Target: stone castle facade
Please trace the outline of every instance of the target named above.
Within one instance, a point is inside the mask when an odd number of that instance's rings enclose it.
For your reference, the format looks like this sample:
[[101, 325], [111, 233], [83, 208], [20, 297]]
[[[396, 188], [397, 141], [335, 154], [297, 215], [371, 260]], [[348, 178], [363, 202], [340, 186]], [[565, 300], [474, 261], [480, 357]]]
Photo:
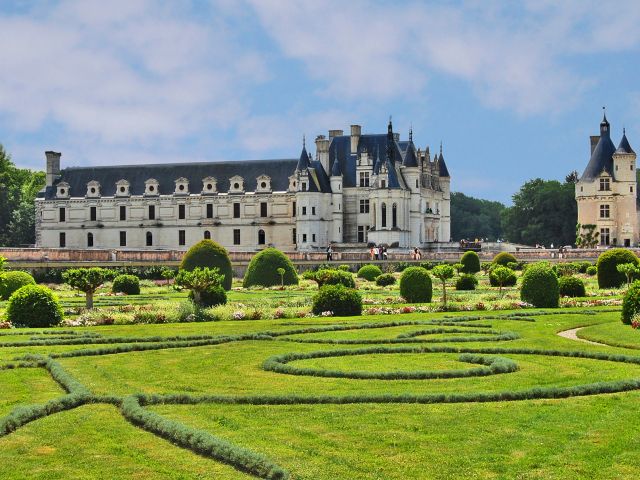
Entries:
[[640, 239], [638, 212], [638, 198], [636, 174], [636, 154], [631, 147], [624, 131], [617, 149], [611, 140], [610, 125], [605, 115], [600, 125], [600, 136], [591, 136], [591, 158], [584, 172], [576, 184], [576, 198], [578, 209], [578, 224], [582, 227], [579, 233], [584, 234], [591, 229], [600, 245], [637, 246]]
[[317, 136], [315, 158], [308, 153], [304, 143], [299, 159], [88, 167], [60, 168], [61, 153], [46, 151], [46, 186], [36, 200], [36, 246], [59, 248], [156, 249], [184, 249], [204, 238], [211, 238], [232, 251], [253, 251], [269, 245], [285, 251], [325, 249], [328, 245], [363, 246], [372, 243], [404, 248], [421, 247], [450, 240], [450, 177], [442, 152], [431, 157], [428, 146], [424, 151], [415, 147], [411, 132], [407, 141], [402, 141], [389, 122], [387, 134], [362, 134], [360, 125], [352, 125], [350, 135], [344, 135], [342, 130], [330, 130], [328, 137]]

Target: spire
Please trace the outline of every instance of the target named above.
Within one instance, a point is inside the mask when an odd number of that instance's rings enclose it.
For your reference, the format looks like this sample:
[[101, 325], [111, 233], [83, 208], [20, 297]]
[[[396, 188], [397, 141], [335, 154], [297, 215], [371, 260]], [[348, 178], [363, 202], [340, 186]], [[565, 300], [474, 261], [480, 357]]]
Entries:
[[626, 136], [626, 129], [623, 128], [623, 136], [616, 151], [616, 153], [630, 154], [635, 154], [634, 150], [631, 147]]
[[412, 124], [410, 124], [409, 137], [409, 142], [413, 142], [413, 135]]
[[386, 158], [386, 162], [390, 164], [394, 161], [394, 151], [395, 143], [392, 124], [392, 120], [390, 115], [389, 120], [387, 137]]
[[296, 171], [302, 171], [310, 167], [310, 157], [306, 150], [305, 142], [305, 138], [303, 135], [303, 146], [301, 154], [298, 162], [296, 167]]
[[450, 177], [450, 175], [443, 156], [442, 149], [442, 143], [441, 141], [440, 148], [440, 153], [437, 160], [438, 162], [439, 172], [439, 176], [442, 177]]
[[600, 124], [600, 131], [601, 137], [605, 136], [607, 137], [611, 134], [609, 133], [610, 127], [610, 125], [606, 117], [606, 107], [603, 106], [603, 119], [601, 123]]
[[414, 147], [412, 143], [410, 143], [407, 149], [403, 162], [403, 166], [406, 167], [418, 167], [418, 163], [417, 158]]

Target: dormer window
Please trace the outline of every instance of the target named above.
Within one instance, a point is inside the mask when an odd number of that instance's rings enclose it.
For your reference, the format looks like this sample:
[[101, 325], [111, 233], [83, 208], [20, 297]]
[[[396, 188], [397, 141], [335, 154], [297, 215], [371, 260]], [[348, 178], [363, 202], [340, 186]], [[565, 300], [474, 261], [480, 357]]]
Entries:
[[86, 196], [89, 197], [95, 198], [100, 196], [101, 195], [99, 182], [93, 180], [87, 183], [87, 192]]
[[244, 191], [244, 180], [241, 176], [237, 176], [237, 175], [230, 178], [230, 184], [229, 193], [243, 193]]
[[143, 193], [147, 196], [154, 196], [159, 195], [159, 182], [155, 179], [152, 178], [145, 181], [145, 193]]
[[610, 179], [608, 178], [600, 178], [600, 186], [599, 190], [602, 191], [610, 191]]
[[257, 186], [256, 191], [259, 192], [270, 192], [271, 190], [271, 179], [270, 177], [265, 175], [260, 175], [256, 180], [256, 184]]
[[57, 191], [56, 196], [59, 198], [69, 198], [70, 194], [70, 188], [68, 183], [63, 181], [64, 182], [60, 182], [57, 186]]
[[120, 196], [121, 197], [130, 195], [130, 185], [128, 181], [123, 179], [122, 179], [117, 182], [116, 183], [116, 196]]
[[216, 193], [217, 189], [217, 182], [216, 178], [210, 176], [203, 179], [203, 185], [202, 194], [212, 194]]
[[188, 190], [189, 183], [187, 179], [183, 177], [181, 177], [176, 180], [175, 181], [175, 189], [174, 194], [183, 195], [188, 195], [189, 193], [189, 188]]

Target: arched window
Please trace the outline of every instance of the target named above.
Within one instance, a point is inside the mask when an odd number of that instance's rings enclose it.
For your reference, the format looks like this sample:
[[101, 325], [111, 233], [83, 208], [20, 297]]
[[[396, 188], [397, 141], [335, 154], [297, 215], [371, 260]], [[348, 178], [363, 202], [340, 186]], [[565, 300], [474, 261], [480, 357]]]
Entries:
[[395, 202], [392, 206], [392, 226], [393, 228], [397, 228], [397, 205]]
[[264, 229], [263, 231], [262, 229], [258, 231], [258, 244], [260, 245], [264, 245], [266, 242]]
[[146, 235], [146, 246], [152, 246], [153, 244], [153, 235], [151, 232], [147, 232]]
[[382, 203], [381, 206], [381, 226], [382, 228], [386, 228], [387, 224], [387, 218], [386, 203]]
[[94, 238], [93, 233], [88, 233], [87, 236], [87, 247], [93, 247], [94, 245]]
[[206, 230], [204, 232], [204, 239], [209, 240], [211, 239], [211, 235], [210, 231]]

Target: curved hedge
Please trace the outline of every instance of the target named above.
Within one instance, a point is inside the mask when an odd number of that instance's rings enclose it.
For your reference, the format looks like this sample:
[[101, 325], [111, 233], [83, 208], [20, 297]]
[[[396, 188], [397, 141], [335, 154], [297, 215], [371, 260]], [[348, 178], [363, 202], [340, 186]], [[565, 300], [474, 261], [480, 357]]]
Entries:
[[492, 263], [507, 267], [509, 263], [517, 263], [517, 258], [516, 260], [515, 256], [510, 253], [506, 252], [500, 252], [493, 258]]
[[377, 286], [387, 286], [392, 285], [396, 283], [396, 278], [391, 273], [387, 273], [378, 276], [375, 281]]
[[528, 266], [523, 276], [521, 288], [521, 299], [526, 302], [540, 308], [557, 308], [559, 304], [559, 292], [558, 279], [548, 263], [544, 262], [539, 262]]
[[7, 305], [6, 314], [8, 321], [17, 326], [36, 327], [48, 327], [57, 325], [63, 320], [63, 311], [57, 299], [47, 287], [36, 285], [27, 285], [22, 287], [12, 294]]
[[634, 281], [628, 289], [623, 298], [622, 311], [622, 323], [627, 324], [631, 324], [632, 319], [635, 314], [640, 313], [640, 281]]
[[28, 273], [21, 271], [11, 271], [0, 274], [0, 300], [8, 300], [13, 293], [25, 285], [35, 285], [36, 283], [33, 277]]
[[456, 280], [455, 289], [461, 291], [468, 291], [475, 290], [478, 283], [478, 281], [474, 274], [463, 274]]
[[477, 253], [473, 251], [467, 251], [461, 256], [460, 262], [463, 266], [461, 270], [463, 273], [472, 274], [478, 273], [480, 270], [480, 261], [479, 257]]
[[409, 267], [403, 271], [400, 280], [400, 294], [408, 303], [427, 303], [431, 302], [433, 293], [432, 288], [432, 283], [431, 278], [427, 270], [421, 267]]
[[187, 251], [183, 257], [180, 267], [182, 269], [190, 271], [198, 267], [218, 268], [220, 274], [224, 275], [223, 286], [226, 290], [230, 290], [232, 285], [233, 273], [230, 260], [226, 249], [217, 243], [210, 240], [202, 240], [194, 245]]
[[[295, 267], [289, 258], [280, 251], [274, 248], [266, 248], [252, 257], [245, 274], [243, 282], [243, 287], [245, 288], [256, 285], [268, 287], [282, 285], [297, 285], [299, 281]], [[285, 272], [282, 278], [277, 271], [278, 268], [283, 268]]]
[[140, 286], [138, 277], [131, 275], [119, 275], [113, 280], [112, 289], [112, 293], [124, 293], [128, 295], [140, 295]]
[[342, 285], [328, 285], [321, 288], [317, 294], [313, 298], [312, 312], [317, 315], [330, 311], [335, 316], [357, 316], [361, 314], [362, 310], [362, 297], [355, 289], [347, 288]]
[[586, 296], [586, 291], [584, 283], [581, 279], [571, 276], [563, 276], [558, 279], [559, 292], [560, 296], [575, 297], [582, 297]]
[[614, 248], [602, 253], [597, 260], [597, 275], [599, 288], [615, 288], [619, 287], [625, 283], [626, 279], [624, 274], [617, 271], [617, 266], [621, 264], [630, 263], [638, 265], [639, 261], [636, 255], [628, 249], [620, 248]]
[[357, 277], [362, 278], [369, 281], [374, 281], [377, 277], [383, 273], [381, 269], [378, 266], [369, 264], [371, 265], [365, 265], [360, 268], [357, 273]]

